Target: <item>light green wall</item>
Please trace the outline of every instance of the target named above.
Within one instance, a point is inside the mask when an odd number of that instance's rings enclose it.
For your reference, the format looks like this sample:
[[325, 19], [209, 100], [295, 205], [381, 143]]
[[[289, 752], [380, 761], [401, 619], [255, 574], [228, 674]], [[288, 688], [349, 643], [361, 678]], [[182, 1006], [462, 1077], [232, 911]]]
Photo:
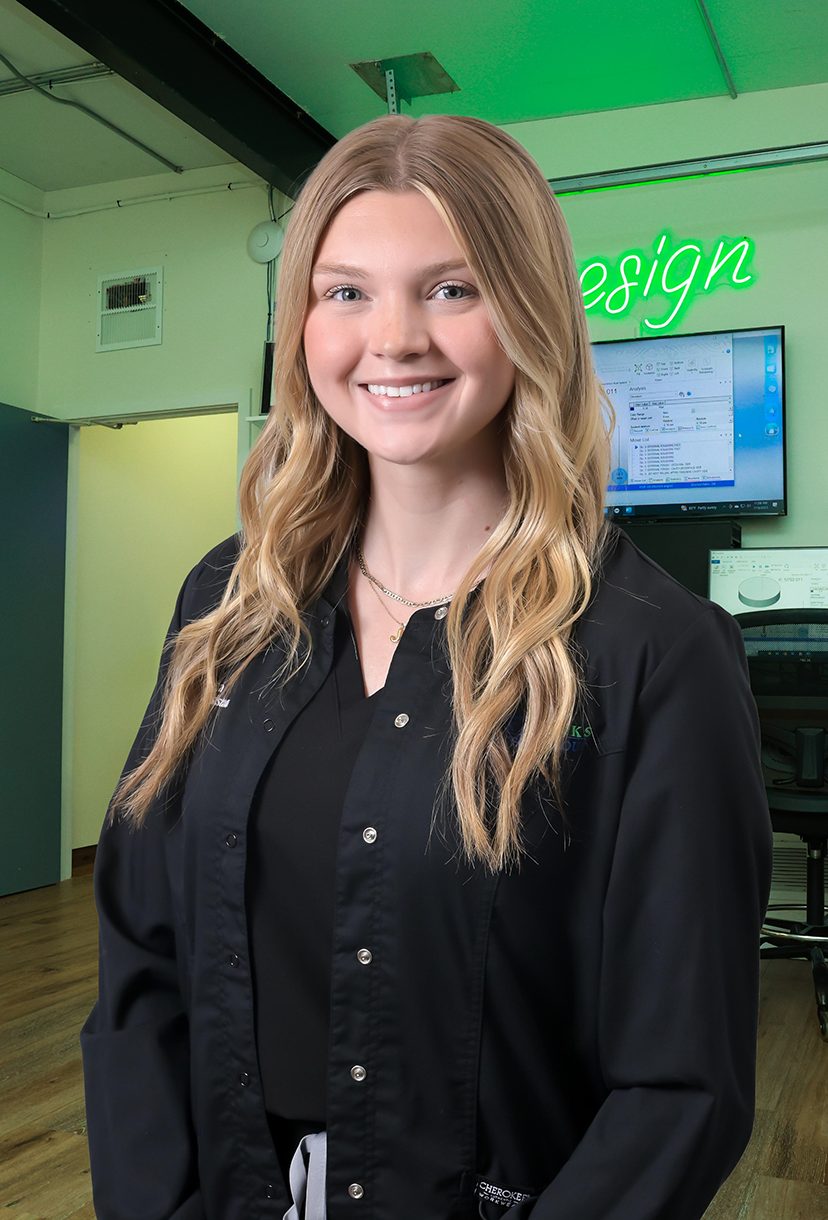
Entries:
[[[743, 522], [743, 545], [828, 545], [828, 480], [825, 475], [828, 441], [825, 381], [826, 324], [828, 320], [828, 161], [814, 164], [565, 196], [560, 200], [579, 260], [639, 247], [647, 251], [666, 227], [679, 237], [707, 240], [746, 234], [756, 241], [753, 265], [758, 280], [747, 290], [720, 289], [694, 301], [676, 328], [685, 332], [780, 324], [786, 325], [788, 409], [788, 517]], [[548, 178], [823, 140], [828, 126], [828, 84], [741, 95], [736, 101], [723, 97], [516, 124], [505, 128], [531, 152]], [[644, 312], [639, 308], [634, 315], [614, 320], [590, 312], [591, 336], [597, 340], [636, 336]]]
[[188, 571], [211, 547], [235, 531], [236, 416], [229, 414], [139, 423], [116, 430], [97, 426], [80, 430], [72, 772], [73, 847], [96, 843], [107, 806], [151, 692], [164, 639], [179, 588]]
[[517, 138], [538, 161], [549, 178], [554, 178], [753, 150], [824, 141], [828, 124], [828, 83], [744, 94], [734, 100], [727, 96], [622, 109], [504, 125], [504, 129]]
[[0, 201], [0, 402], [34, 411], [37, 405], [38, 347], [41, 298], [41, 272], [44, 222]]
[[[743, 523], [743, 545], [828, 545], [828, 480], [824, 474], [828, 450], [828, 413], [825, 390], [828, 313], [828, 162], [807, 165], [562, 197], [561, 202], [578, 256], [615, 255], [634, 246], [652, 250], [654, 240], [667, 227], [678, 237], [713, 240], [725, 235], [747, 234], [755, 240], [753, 263], [757, 281], [747, 289], [722, 288], [694, 298], [679, 327], [686, 332], [783, 324], [786, 328], [789, 516], [781, 519], [748, 520]], [[594, 340], [637, 336], [644, 308], [637, 308], [634, 315], [614, 320], [598, 313], [588, 315]]]
[[[250, 261], [245, 245], [252, 227], [269, 216], [265, 191], [242, 166], [188, 172], [184, 180], [165, 175], [56, 192], [24, 202], [52, 215], [46, 222], [14, 212], [18, 226], [28, 224], [42, 231], [42, 265], [38, 269], [39, 346], [35, 319], [30, 406], [64, 419], [231, 403], [242, 407], [238, 414], [138, 424], [115, 432], [105, 428], [82, 429], [72, 445], [67, 595], [64, 872], [68, 867], [68, 848], [95, 842], [107, 803], [146, 702], [175, 595], [186, 572], [206, 550], [235, 530], [236, 454], [247, 449], [255, 429], [244, 418], [258, 398], [266, 318], [265, 268]], [[163, 342], [159, 346], [101, 353], [95, 352], [97, 276], [161, 264], [164, 268]], [[209, 460], [194, 460], [197, 446], [175, 439], [202, 427], [210, 432]], [[135, 471], [121, 479], [100, 456], [133, 453]], [[141, 460], [159, 486], [150, 493], [136, 491]], [[173, 189], [207, 191], [153, 202], [129, 202]], [[122, 549], [131, 561], [107, 594], [102, 579], [115, 572]], [[140, 585], [128, 598], [123, 592], [131, 573]], [[138, 511], [143, 505], [151, 518], [138, 529]], [[85, 214], [57, 219], [54, 215], [77, 210]], [[127, 545], [116, 541], [118, 529], [126, 531]], [[118, 198], [125, 206], [100, 211]], [[179, 485], [188, 503], [175, 497]], [[111, 617], [98, 611], [108, 604]], [[240, 189], [225, 189], [231, 179]]]
[[[132, 410], [143, 405], [146, 409], [221, 401], [227, 389], [259, 387], [266, 318], [265, 268], [249, 259], [245, 245], [252, 227], [268, 216], [265, 190], [250, 188], [143, 203], [45, 223], [38, 406], [42, 412], [65, 418]], [[159, 265], [164, 269], [163, 342], [157, 346], [99, 353], [95, 351], [97, 276]], [[158, 190], [158, 179], [149, 179], [140, 189], [133, 183], [107, 184], [107, 196], [116, 199], [129, 189], [133, 195]], [[58, 210], [80, 192], [52, 192], [47, 201]]]

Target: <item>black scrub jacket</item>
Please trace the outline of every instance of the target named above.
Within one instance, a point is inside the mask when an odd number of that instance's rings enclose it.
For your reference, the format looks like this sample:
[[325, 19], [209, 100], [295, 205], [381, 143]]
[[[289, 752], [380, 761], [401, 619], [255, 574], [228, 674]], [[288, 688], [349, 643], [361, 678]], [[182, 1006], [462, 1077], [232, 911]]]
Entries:
[[[678, 585], [613, 526], [602, 578], [577, 630], [590, 692], [569, 733], [565, 784], [566, 828], [547, 793], [525, 798], [526, 856], [520, 869], [496, 876], [463, 862], [452, 823], [432, 822], [433, 798], [447, 758], [450, 683], [442, 642], [445, 624], [431, 608], [414, 612], [398, 647], [344, 802], [339, 840], [328, 1084], [328, 1215], [331, 1220], [448, 1220], [476, 1216], [542, 1220], [697, 1220], [749, 1140], [753, 1113], [760, 924], [768, 895], [772, 840], [759, 760], [758, 726], [739, 629], [729, 614]], [[308, 617], [315, 644], [309, 666], [280, 693], [270, 681], [281, 657], [275, 645], [251, 664], [191, 762], [181, 789], [136, 832], [117, 822], [103, 831], [95, 867], [100, 919], [100, 992], [82, 1035], [95, 1206], [99, 1220], [279, 1220], [290, 1203], [267, 1128], [258, 1068], [245, 901], [246, 824], [254, 791], [276, 744], [330, 670], [334, 605], [346, 587], [343, 563]], [[190, 574], [179, 596], [171, 631], [206, 612], [222, 594], [238, 545], [232, 539], [209, 554]], [[152, 735], [158, 707], [157, 689], [127, 765], [133, 767]]]

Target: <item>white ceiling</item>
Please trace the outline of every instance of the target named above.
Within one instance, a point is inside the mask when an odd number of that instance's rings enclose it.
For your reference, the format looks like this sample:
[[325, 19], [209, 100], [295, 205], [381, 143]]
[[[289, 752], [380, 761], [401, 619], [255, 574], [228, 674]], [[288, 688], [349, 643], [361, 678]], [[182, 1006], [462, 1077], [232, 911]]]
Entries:
[[[178, 176], [146, 153], [74, 108], [56, 104], [33, 90], [0, 96], [0, 168], [44, 191], [102, 183], [168, 172], [173, 182]], [[114, 76], [54, 87], [54, 93], [85, 105], [185, 170], [232, 163], [234, 159], [120, 77]], [[92, 57], [13, 0], [0, 0], [0, 51], [23, 74], [29, 76], [93, 62]], [[14, 79], [4, 64], [0, 63], [0, 81]]]

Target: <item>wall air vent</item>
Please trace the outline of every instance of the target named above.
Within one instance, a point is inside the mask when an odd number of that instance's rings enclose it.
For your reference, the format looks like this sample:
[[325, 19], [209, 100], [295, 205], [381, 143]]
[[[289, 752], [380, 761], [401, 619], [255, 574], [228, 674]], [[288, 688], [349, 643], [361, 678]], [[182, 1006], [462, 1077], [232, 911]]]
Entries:
[[98, 277], [97, 303], [98, 315], [96, 352], [161, 344], [162, 340], [163, 267], [151, 268]]

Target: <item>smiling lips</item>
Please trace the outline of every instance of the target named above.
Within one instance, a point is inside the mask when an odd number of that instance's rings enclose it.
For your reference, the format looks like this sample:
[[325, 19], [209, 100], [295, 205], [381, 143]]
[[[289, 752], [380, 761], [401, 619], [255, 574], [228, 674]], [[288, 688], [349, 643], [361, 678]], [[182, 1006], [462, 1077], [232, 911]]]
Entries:
[[416, 394], [426, 393], [447, 384], [450, 379], [441, 379], [412, 384], [400, 385], [368, 384], [364, 386], [372, 396], [398, 397], [409, 397]]

